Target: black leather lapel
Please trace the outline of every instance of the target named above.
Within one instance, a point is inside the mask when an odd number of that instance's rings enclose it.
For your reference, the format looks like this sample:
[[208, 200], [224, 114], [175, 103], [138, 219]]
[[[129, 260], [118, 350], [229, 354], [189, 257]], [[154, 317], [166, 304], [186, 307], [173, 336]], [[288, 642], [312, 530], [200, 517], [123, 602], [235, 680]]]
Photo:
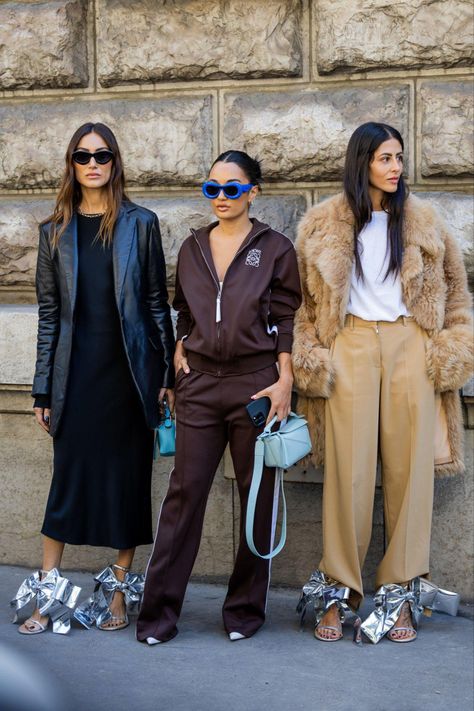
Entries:
[[113, 241], [113, 254], [114, 286], [117, 305], [120, 304], [120, 299], [128, 263], [131, 248], [135, 234], [136, 221], [132, 212], [130, 212], [122, 205], [115, 227]]
[[59, 243], [59, 251], [61, 262], [63, 266], [69, 296], [71, 307], [71, 311], [73, 314], [75, 305], [77, 286], [78, 264], [77, 222], [77, 216], [75, 211], [65, 231], [61, 237]]

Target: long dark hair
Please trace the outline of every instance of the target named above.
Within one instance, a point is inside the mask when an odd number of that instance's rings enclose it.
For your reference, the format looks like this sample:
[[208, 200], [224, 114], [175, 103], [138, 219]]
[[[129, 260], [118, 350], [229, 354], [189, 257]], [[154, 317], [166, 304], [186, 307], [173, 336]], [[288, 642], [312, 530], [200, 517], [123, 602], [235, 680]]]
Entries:
[[[378, 147], [384, 142], [392, 138], [398, 140], [403, 150], [404, 143], [401, 135], [398, 130], [386, 124], [373, 122], [367, 122], [358, 127], [350, 138], [346, 154], [343, 183], [345, 194], [355, 219], [354, 232], [354, 253], [357, 278], [363, 278], [363, 274], [359, 251], [359, 235], [366, 224], [371, 220], [373, 208], [369, 193], [369, 166]], [[382, 207], [388, 214], [388, 243], [390, 251], [389, 262], [385, 278], [391, 273], [395, 275], [399, 273], [401, 269], [403, 252], [403, 229], [404, 207], [408, 190], [402, 174], [395, 193], [384, 193], [382, 201]]]
[[122, 161], [117, 141], [114, 134], [110, 128], [102, 123], [87, 122], [77, 129], [70, 140], [65, 157], [65, 168], [52, 215], [46, 221], [52, 221], [51, 240], [53, 247], [57, 246], [61, 237], [71, 220], [74, 211], [80, 203], [82, 195], [81, 186], [75, 178], [74, 166], [72, 158], [72, 154], [83, 137], [92, 132], [101, 136], [114, 155], [110, 179], [107, 185], [107, 209], [102, 218], [100, 228], [97, 237], [106, 244], [110, 244], [113, 237], [113, 232], [122, 201], [129, 199], [125, 193], [125, 182]]
[[250, 183], [256, 186], [261, 190], [261, 184], [263, 180], [260, 161], [257, 159], [250, 156], [245, 152], [238, 150], [227, 150], [219, 155], [213, 163], [212, 162], [211, 169], [217, 162], [232, 162], [239, 166], [246, 175]]

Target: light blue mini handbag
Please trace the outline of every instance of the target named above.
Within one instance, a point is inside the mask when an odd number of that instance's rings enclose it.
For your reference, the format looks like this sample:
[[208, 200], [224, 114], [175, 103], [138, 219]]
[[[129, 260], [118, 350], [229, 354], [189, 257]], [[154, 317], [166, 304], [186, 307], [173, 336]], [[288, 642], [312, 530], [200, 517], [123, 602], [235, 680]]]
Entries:
[[175, 455], [175, 423], [171, 416], [171, 413], [168, 406], [165, 404], [164, 417], [157, 428], [155, 428], [154, 453], [154, 459], [156, 460], [159, 456], [166, 457]]
[[[286, 421], [280, 427], [278, 431], [272, 432], [271, 430], [277, 419], [276, 415], [257, 438], [255, 447], [254, 468], [247, 507], [246, 524], [246, 538], [249, 549], [258, 557], [269, 560], [277, 555], [284, 547], [286, 540], [287, 513], [283, 479], [283, 470], [295, 464], [310, 453], [312, 447], [307, 422], [303, 417], [291, 412]], [[258, 552], [254, 544], [253, 533], [256, 506], [263, 470], [264, 462], [267, 467], [276, 467], [277, 486], [281, 491], [283, 511], [280, 540], [277, 546], [270, 553], [263, 555]]]

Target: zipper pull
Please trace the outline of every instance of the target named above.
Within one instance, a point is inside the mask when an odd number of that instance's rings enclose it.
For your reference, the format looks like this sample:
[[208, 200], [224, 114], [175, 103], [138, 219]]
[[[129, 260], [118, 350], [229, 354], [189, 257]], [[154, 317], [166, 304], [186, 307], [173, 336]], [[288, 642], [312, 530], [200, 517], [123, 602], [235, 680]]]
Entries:
[[221, 321], [221, 295], [222, 287], [219, 287], [219, 289], [216, 300], [216, 323], [220, 323]]

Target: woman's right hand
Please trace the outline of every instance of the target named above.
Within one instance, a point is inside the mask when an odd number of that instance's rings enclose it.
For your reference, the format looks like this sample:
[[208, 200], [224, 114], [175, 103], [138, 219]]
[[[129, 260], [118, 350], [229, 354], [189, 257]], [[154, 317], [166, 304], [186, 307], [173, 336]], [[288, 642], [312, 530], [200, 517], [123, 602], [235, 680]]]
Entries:
[[50, 427], [50, 409], [48, 408], [34, 407], [35, 416], [38, 423], [47, 433], [49, 433]]
[[186, 352], [182, 341], [178, 341], [175, 351], [174, 358], [174, 362], [175, 374], [176, 376], [181, 368], [185, 374], [189, 374], [190, 370], [187, 360], [186, 356]]

